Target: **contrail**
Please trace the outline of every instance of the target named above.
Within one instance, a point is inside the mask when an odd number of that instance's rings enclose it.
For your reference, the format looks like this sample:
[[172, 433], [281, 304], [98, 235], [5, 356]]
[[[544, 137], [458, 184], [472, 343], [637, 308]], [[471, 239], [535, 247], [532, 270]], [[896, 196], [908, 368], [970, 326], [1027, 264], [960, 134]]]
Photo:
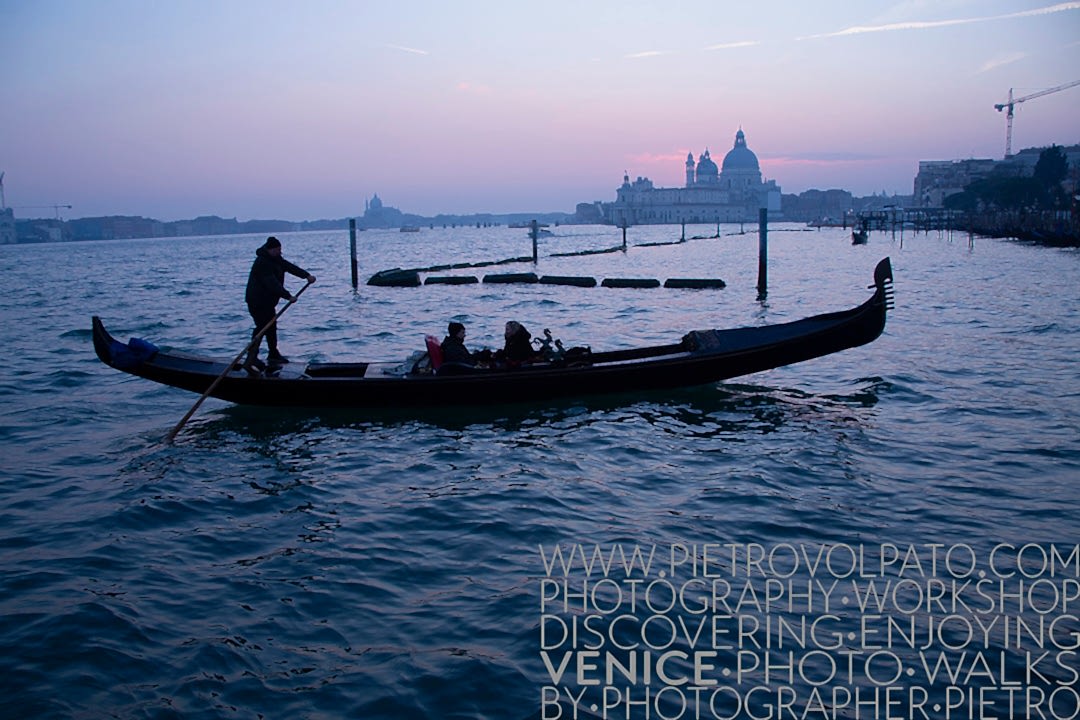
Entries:
[[978, 72], [982, 73], [1017, 62], [1027, 57], [1028, 53], [1017, 52], [994, 58], [988, 61], [980, 68]]
[[1020, 18], [1050, 14], [1072, 10], [1080, 10], [1080, 2], [1072, 1], [1036, 9], [994, 16], [990, 16], [936, 21], [913, 21], [871, 26], [855, 26], [831, 33], [808, 36], [798, 39], [812, 39], [836, 37], [878, 32], [927, 29], [1000, 20]]
[[705, 50], [719, 50], [755, 46], [761, 43], [757, 41], [737, 41], [739, 42], [734, 42], [714, 45], [706, 47]]
[[385, 47], [409, 53], [421, 55], [429, 55], [429, 51], [409, 47], [391, 44], [386, 44]]

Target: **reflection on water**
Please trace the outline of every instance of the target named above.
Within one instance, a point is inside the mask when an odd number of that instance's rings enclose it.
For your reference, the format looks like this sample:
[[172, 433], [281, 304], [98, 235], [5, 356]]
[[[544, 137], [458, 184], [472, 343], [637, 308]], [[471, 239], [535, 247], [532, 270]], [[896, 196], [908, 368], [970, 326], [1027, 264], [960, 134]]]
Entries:
[[777, 388], [761, 385], [728, 383], [681, 389], [537, 402], [455, 408], [394, 408], [354, 410], [344, 409], [296, 408], [271, 409], [232, 405], [216, 411], [212, 418], [193, 423], [185, 432], [193, 441], [211, 447], [226, 435], [244, 435], [255, 441], [278, 439], [282, 435], [302, 434], [318, 430], [350, 429], [365, 430], [397, 428], [403, 430], [428, 427], [449, 430], [487, 429], [516, 432], [547, 426], [558, 426], [568, 430], [610, 420], [613, 415], [623, 415], [644, 421], [660, 432], [696, 432], [698, 428], [710, 428], [712, 434], [751, 432], [772, 433], [792, 419], [857, 420], [850, 413], [850, 407], [871, 408], [878, 403], [878, 392], [888, 392], [891, 384], [881, 378], [860, 378], [850, 394], [813, 395], [797, 388]]

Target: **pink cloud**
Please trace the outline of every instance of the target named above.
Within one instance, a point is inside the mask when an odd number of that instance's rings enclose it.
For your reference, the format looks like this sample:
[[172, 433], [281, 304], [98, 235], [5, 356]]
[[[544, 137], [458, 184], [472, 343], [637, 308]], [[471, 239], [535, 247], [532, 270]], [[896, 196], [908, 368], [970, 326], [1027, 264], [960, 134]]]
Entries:
[[663, 153], [640, 153], [629, 156], [626, 160], [631, 163], [650, 167], [675, 165], [680, 167], [685, 160], [686, 155], [684, 151], [679, 150]]
[[471, 83], [467, 81], [459, 81], [455, 87], [459, 91], [464, 93], [480, 95], [488, 95], [492, 93], [492, 88], [485, 85]]

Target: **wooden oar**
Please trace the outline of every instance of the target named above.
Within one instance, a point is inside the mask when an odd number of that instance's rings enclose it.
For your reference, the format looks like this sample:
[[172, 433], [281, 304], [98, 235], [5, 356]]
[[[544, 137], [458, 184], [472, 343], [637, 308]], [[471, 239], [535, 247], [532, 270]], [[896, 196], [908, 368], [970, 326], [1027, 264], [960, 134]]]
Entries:
[[193, 415], [205, 400], [211, 394], [230, 371], [232, 371], [241, 358], [260, 342], [262, 338], [282, 315], [298, 300], [300, 295], [313, 283], [310, 279], [276, 314], [274, 318], [262, 328], [257, 333], [243, 350], [228, 364], [223, 372], [216, 378], [185, 415], [165, 437], [165, 443], [171, 443], [180, 430]]

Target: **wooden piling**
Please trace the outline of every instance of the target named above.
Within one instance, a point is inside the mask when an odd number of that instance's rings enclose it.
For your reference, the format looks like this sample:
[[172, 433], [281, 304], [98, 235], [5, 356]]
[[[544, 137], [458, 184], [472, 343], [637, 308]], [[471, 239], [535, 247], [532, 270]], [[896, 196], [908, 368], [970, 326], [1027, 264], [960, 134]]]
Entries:
[[767, 208], [761, 208], [759, 212], [759, 247], [758, 270], [758, 277], [757, 286], [759, 299], [763, 299], [767, 293], [767, 235], [768, 213]]
[[355, 218], [351, 218], [349, 222], [350, 239], [351, 273], [352, 285], [355, 291], [358, 287], [358, 271], [356, 249], [356, 222]]
[[533, 219], [531, 222], [530, 234], [532, 241], [532, 262], [535, 264], [538, 260], [538, 241], [539, 229], [537, 220]]

